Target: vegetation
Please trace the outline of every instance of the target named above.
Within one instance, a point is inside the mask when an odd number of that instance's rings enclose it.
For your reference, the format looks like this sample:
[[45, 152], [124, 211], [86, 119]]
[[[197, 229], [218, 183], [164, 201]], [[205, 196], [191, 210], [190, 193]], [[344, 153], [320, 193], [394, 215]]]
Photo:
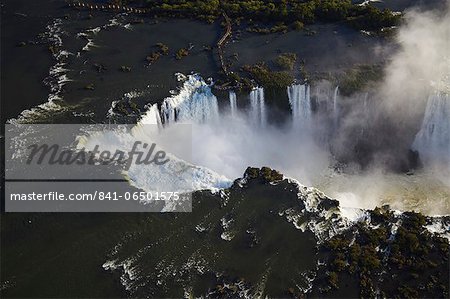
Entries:
[[175, 56], [177, 60], [179, 60], [188, 55], [189, 55], [189, 51], [185, 48], [181, 48], [176, 52]]
[[293, 29], [299, 31], [303, 29], [304, 27], [304, 23], [300, 21], [294, 21], [292, 24]]
[[264, 86], [265, 88], [274, 89], [283, 89], [292, 84], [294, 80], [293, 76], [290, 72], [284, 71], [271, 71], [265, 63], [260, 63], [252, 66], [247, 65], [243, 66], [243, 70], [249, 74], [252, 79], [256, 81], [258, 85]]
[[245, 172], [244, 177], [246, 177], [250, 179], [260, 179], [264, 181], [265, 182], [273, 182], [283, 180], [283, 175], [277, 171], [272, 169], [268, 167], [263, 167], [260, 169], [258, 168], [248, 167]]
[[98, 73], [102, 73], [106, 71], [107, 70], [106, 66], [100, 63], [94, 63], [93, 68], [94, 66], [94, 68]]
[[449, 278], [449, 244], [447, 240], [433, 235], [423, 228], [427, 223], [427, 219], [423, 215], [411, 212], [404, 213], [400, 220], [396, 219], [387, 206], [373, 210], [370, 214], [371, 227], [364, 223], [358, 223], [355, 228], [341, 235], [337, 235], [322, 245], [321, 252], [325, 254], [326, 264], [318, 280], [321, 281], [321, 291], [330, 292], [339, 287], [340, 277], [358, 277], [361, 297], [373, 297], [376, 289], [380, 291], [380, 297], [392, 298], [396, 297], [407, 298], [421, 297], [432, 298], [448, 298], [449, 292], [448, 282]]
[[[301, 29], [303, 24], [311, 24], [317, 22], [333, 22], [340, 21], [345, 22], [359, 29], [378, 31], [385, 27], [395, 26], [400, 21], [400, 16], [387, 9], [381, 10], [371, 5], [367, 5], [361, 6], [352, 4], [350, 0], [310, 0], [298, 1], [276, 0], [230, 0], [226, 1], [212, 0], [194, 0], [190, 1], [182, 0], [146, 0], [146, 6], [150, 11], [156, 15], [175, 17], [190, 17], [212, 22], [219, 18], [223, 12], [239, 22], [241, 20], [246, 20], [250, 23], [257, 22], [265, 24], [272, 22], [279, 24], [278, 30], [282, 28], [287, 29], [289, 24], [294, 24], [293, 28], [297, 30]], [[261, 32], [267, 32], [265, 29]]]
[[146, 57], [146, 59], [149, 64], [153, 64], [154, 63], [161, 57], [161, 53], [157, 52], [154, 52], [152, 53]]
[[129, 101], [125, 101], [121, 100], [121, 101], [116, 102], [113, 107], [113, 111], [123, 116], [127, 116], [134, 115], [132, 114], [138, 115], [140, 112], [139, 108], [135, 102]]
[[156, 44], [156, 47], [159, 48], [159, 53], [160, 53], [164, 55], [168, 55], [169, 53], [169, 47], [165, 44], [160, 42]]
[[359, 14], [356, 14], [347, 18], [347, 21], [354, 27], [358, 29], [372, 31], [381, 31], [383, 28], [395, 26], [399, 23], [400, 15], [396, 14], [389, 10], [379, 10], [373, 6], [369, 5], [363, 7]]
[[257, 25], [253, 25], [252, 27], [248, 27], [246, 30], [247, 32], [251, 32], [264, 34], [275, 33], [285, 33], [289, 30], [288, 26], [283, 23], [279, 23], [269, 28], [263, 27], [261, 27]]
[[342, 77], [338, 79], [339, 88], [341, 93], [346, 96], [350, 95], [358, 91], [362, 90], [372, 82], [382, 79], [382, 67], [379, 65], [359, 65], [353, 69], [347, 71]]
[[[294, 53], [282, 53], [272, 61], [270, 63], [260, 62], [253, 65], [244, 65], [239, 71], [233, 72], [229, 72], [226, 77], [225, 82], [218, 80], [216, 85], [220, 88], [227, 86], [232, 86], [235, 88], [250, 89], [256, 86], [261, 86], [276, 93], [270, 93], [274, 95], [281, 90], [284, 92], [286, 87], [294, 83], [294, 70], [297, 60], [297, 55]], [[299, 71], [305, 76], [301, 65], [299, 65]]]
[[163, 55], [168, 55], [169, 53], [169, 47], [165, 44], [160, 42], [155, 45], [155, 47], [158, 49], [146, 57], [146, 59], [149, 64], [153, 64], [154, 63]]
[[292, 71], [294, 68], [295, 63], [297, 59], [297, 55], [294, 53], [282, 53], [284, 54], [280, 54], [275, 60], [275, 63], [279, 68], [283, 70], [287, 70]]

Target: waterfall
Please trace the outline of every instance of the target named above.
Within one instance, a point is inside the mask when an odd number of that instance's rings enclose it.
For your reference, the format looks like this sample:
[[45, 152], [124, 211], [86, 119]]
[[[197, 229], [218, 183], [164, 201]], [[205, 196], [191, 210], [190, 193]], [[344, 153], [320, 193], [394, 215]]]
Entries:
[[234, 91], [230, 91], [229, 95], [230, 107], [230, 112], [233, 117], [236, 115], [237, 109], [237, 100], [236, 93]]
[[308, 123], [311, 118], [311, 108], [310, 91], [310, 87], [306, 85], [292, 85], [287, 88], [288, 97], [292, 112], [293, 121], [294, 127], [305, 127]]
[[185, 78], [183, 78], [185, 81], [178, 94], [167, 98], [163, 101], [161, 109], [162, 114], [165, 124], [172, 123], [176, 121], [183, 121], [206, 122], [212, 120], [217, 119], [219, 115], [218, 102], [216, 97], [212, 93], [211, 88], [199, 75], [190, 75]]
[[265, 127], [267, 122], [266, 107], [265, 108], [264, 96], [264, 92], [263, 88], [259, 87], [254, 89], [250, 92], [250, 117], [252, 121], [255, 125], [260, 125], [261, 127]]
[[340, 113], [338, 103], [339, 88], [340, 87], [336, 86], [333, 97], [333, 106], [334, 126], [334, 130], [338, 129]]
[[145, 124], [149, 124], [156, 125], [159, 127], [161, 127], [161, 118], [157, 104], [154, 104], [149, 107], [147, 111], [142, 117], [140, 121], [140, 123]]
[[437, 92], [428, 98], [426, 110], [420, 131], [416, 135], [412, 148], [418, 151], [422, 160], [425, 162], [431, 162], [446, 163], [450, 171], [450, 98], [449, 94], [442, 92]]
[[144, 114], [136, 125], [132, 130], [134, 135], [137, 136], [141, 135], [146, 136], [151, 138], [158, 134], [162, 128], [162, 123], [161, 118], [157, 104], [152, 104], [154, 105], [148, 106], [148, 111]]
[[371, 114], [368, 104], [370, 103], [368, 101], [369, 95], [368, 91], [363, 94], [361, 94], [358, 96], [358, 100], [361, 101], [362, 101], [363, 109], [362, 111], [363, 115], [361, 116], [362, 118], [360, 130], [360, 136], [364, 136], [369, 126], [369, 118]]

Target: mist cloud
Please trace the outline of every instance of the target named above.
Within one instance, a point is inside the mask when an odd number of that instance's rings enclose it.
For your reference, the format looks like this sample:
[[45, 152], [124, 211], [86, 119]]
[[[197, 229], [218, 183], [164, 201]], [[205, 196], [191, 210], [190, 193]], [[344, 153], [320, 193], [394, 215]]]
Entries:
[[[426, 163], [422, 172], [412, 176], [397, 174], [391, 170], [407, 170], [410, 165], [408, 152], [421, 128], [429, 96], [437, 92], [450, 92], [450, 15], [447, 11], [428, 11], [410, 10], [405, 13], [404, 22], [397, 32], [395, 40], [399, 48], [389, 59], [384, 71], [384, 77], [375, 90], [355, 95], [340, 102], [341, 112], [338, 131], [334, 131], [335, 122], [330, 118], [329, 109], [316, 115], [312, 130], [299, 132], [288, 127], [257, 129], [251, 126], [242, 118], [223, 117], [219, 123], [195, 126], [194, 135], [199, 145], [195, 152], [195, 162], [231, 177], [239, 176], [247, 166], [269, 166], [280, 170], [306, 184], [315, 185], [340, 200], [343, 205], [370, 208], [388, 203], [399, 209], [415, 209], [430, 213], [448, 210], [447, 198], [450, 194], [449, 183], [445, 183], [446, 173], [431, 171]], [[335, 174], [331, 168], [335, 157], [347, 163], [345, 174]], [[319, 97], [324, 97], [320, 90], [329, 88], [328, 83], [321, 83], [314, 88]], [[444, 136], [440, 136], [445, 150], [439, 154], [444, 156], [450, 147]], [[442, 123], [433, 126], [447, 126], [450, 119], [441, 119]], [[362, 172], [360, 163], [367, 164]], [[323, 144], [322, 139], [330, 139]], [[450, 134], [448, 130], [442, 134]]]

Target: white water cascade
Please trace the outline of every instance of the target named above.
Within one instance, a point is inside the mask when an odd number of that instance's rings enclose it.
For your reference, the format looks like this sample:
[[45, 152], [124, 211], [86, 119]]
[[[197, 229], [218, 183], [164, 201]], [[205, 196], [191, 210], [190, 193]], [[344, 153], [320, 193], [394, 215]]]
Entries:
[[229, 93], [230, 109], [231, 116], [235, 116], [237, 112], [237, 100], [236, 93], [234, 91], [230, 91]]
[[418, 151], [422, 160], [427, 163], [438, 163], [445, 167], [450, 171], [450, 95], [447, 93], [441, 92], [437, 92], [428, 98], [427, 106], [421, 128], [415, 138], [412, 148]]
[[178, 94], [167, 98], [162, 102], [161, 112], [165, 124], [172, 123], [176, 121], [192, 121], [201, 123], [217, 119], [219, 115], [219, 111], [217, 98], [213, 94], [209, 85], [198, 75], [190, 75], [186, 77], [182, 77], [185, 81]]
[[250, 92], [250, 117], [252, 121], [255, 125], [258, 125], [264, 128], [266, 125], [267, 121], [267, 117], [266, 108], [264, 100], [264, 89], [260, 87], [257, 87]]
[[149, 106], [147, 112], [142, 116], [140, 120], [133, 129], [134, 134], [141, 134], [149, 136], [154, 136], [160, 132], [163, 128], [159, 111], [157, 103]]
[[[123, 130], [117, 130], [109, 131], [84, 138], [79, 147], [91, 150], [98, 145], [100, 150], [118, 150], [125, 152], [134, 147], [137, 141], [149, 144], [154, 143], [158, 144], [156, 150], [163, 149], [169, 159], [167, 163], [160, 165], [153, 163], [144, 166], [136, 163], [131, 163], [130, 167], [121, 172], [132, 186], [151, 192], [156, 192], [166, 190], [181, 192], [189, 192], [195, 190], [225, 188], [230, 186], [232, 181], [210, 169], [192, 163], [191, 143], [193, 142], [190, 127], [198, 128], [200, 124], [207, 122], [213, 123], [219, 117], [218, 100], [212, 93], [210, 87], [199, 75], [179, 76], [183, 83], [177, 94], [165, 99], [158, 110], [158, 104], [148, 105], [148, 109], [131, 131]], [[190, 126], [177, 126], [175, 122], [186, 122], [193, 124]], [[164, 129], [162, 121], [164, 119]], [[170, 206], [166, 206], [169, 211]]]
[[333, 126], [334, 124], [334, 130], [337, 130], [339, 123], [340, 112], [338, 104], [339, 88], [340, 87], [336, 86], [333, 97], [333, 113], [334, 121]]
[[297, 85], [292, 85], [287, 88], [288, 97], [292, 112], [293, 123], [296, 128], [302, 127], [305, 128], [308, 124], [309, 121], [312, 117], [311, 105], [310, 92], [310, 87], [304, 83], [304, 85], [296, 84]]
[[154, 105], [149, 106], [147, 111], [141, 118], [140, 123], [145, 124], [149, 124], [156, 125], [159, 127], [163, 126], [162, 125], [161, 122], [161, 118], [157, 104], [152, 104]]

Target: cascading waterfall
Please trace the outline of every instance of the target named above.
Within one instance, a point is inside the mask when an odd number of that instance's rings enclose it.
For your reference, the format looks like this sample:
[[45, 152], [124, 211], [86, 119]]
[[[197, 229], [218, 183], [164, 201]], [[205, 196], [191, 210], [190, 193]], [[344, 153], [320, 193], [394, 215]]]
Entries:
[[140, 120], [133, 129], [133, 133], [136, 137], [140, 134], [149, 136], [153, 136], [155, 134], [159, 133], [162, 128], [162, 122], [157, 103], [147, 107], [149, 107], [146, 113], [142, 116]]
[[230, 91], [229, 93], [230, 109], [231, 116], [235, 116], [237, 112], [237, 100], [236, 93], [234, 91]]
[[[156, 124], [160, 124], [164, 123], [165, 125], [179, 121], [191, 121], [199, 123], [207, 122], [219, 119], [219, 112], [218, 101], [212, 92], [210, 85], [206, 83], [199, 75], [193, 75], [185, 76], [179, 75], [184, 82], [178, 93], [164, 100], [159, 111], [156, 105], [151, 106], [147, 113], [142, 117], [141, 122]], [[310, 87], [305, 84], [296, 84], [288, 87], [287, 90], [289, 101], [291, 108], [294, 127], [299, 128], [305, 128], [309, 127], [312, 120], [312, 112], [310, 91]], [[249, 96], [250, 102], [250, 109], [249, 114], [252, 124], [262, 127], [266, 127], [267, 123], [267, 113], [264, 96], [264, 88], [258, 87], [251, 91]], [[333, 105], [333, 120], [335, 127], [338, 125], [340, 114], [338, 102], [339, 94], [339, 87], [334, 88]], [[234, 91], [229, 91], [230, 114], [235, 117], [238, 111], [237, 104], [237, 97]]]
[[219, 111], [217, 98], [212, 93], [211, 88], [199, 75], [189, 75], [186, 80], [184, 76], [185, 82], [177, 95], [165, 99], [162, 104], [161, 111], [165, 124], [172, 123], [178, 121], [185, 121], [204, 122], [217, 119], [219, 115]]
[[260, 87], [257, 87], [250, 92], [250, 117], [252, 121], [255, 125], [259, 125], [264, 128], [266, 126], [267, 120], [266, 108], [264, 100], [264, 89]]
[[140, 123], [145, 124], [149, 124], [156, 125], [159, 127], [161, 127], [161, 118], [157, 104], [152, 104], [147, 111], [142, 117], [140, 121]]
[[310, 87], [305, 84], [303, 85], [297, 84], [288, 87], [287, 90], [289, 101], [291, 107], [294, 127], [306, 127], [309, 121], [312, 117], [310, 93]]
[[[184, 82], [178, 93], [165, 99], [161, 105], [160, 111], [157, 104], [147, 106], [148, 109], [135, 126], [131, 128], [131, 133], [125, 130], [117, 130], [112, 133], [107, 131], [103, 134], [94, 135], [84, 139], [80, 146], [91, 150], [98, 145], [100, 150], [113, 149], [125, 152], [134, 147], [137, 141], [149, 144], [156, 141], [157, 150], [163, 149], [169, 159], [167, 163], [160, 165], [151, 163], [144, 166], [139, 164], [131, 163], [130, 167], [122, 172], [132, 186], [151, 192], [167, 190], [182, 192], [189, 192], [195, 190], [225, 188], [230, 186], [233, 181], [203, 166], [192, 164], [190, 150], [185, 151], [184, 148], [191, 148], [189, 136], [189, 131], [167, 126], [177, 121], [184, 122], [202, 123], [212, 121], [218, 118], [219, 112], [217, 98], [212, 94], [210, 86], [198, 75], [178, 76]], [[170, 210], [170, 202], [164, 207]], [[179, 138], [181, 132], [186, 139]], [[165, 128], [161, 125], [163, 119]]]
[[358, 97], [361, 99], [362, 97], [363, 109], [363, 113], [362, 117], [366, 120], [362, 122], [361, 121], [360, 136], [363, 136], [367, 130], [369, 123], [368, 121], [370, 113], [368, 105], [368, 99], [369, 95], [368, 92], [366, 92]]
[[336, 86], [333, 97], [333, 106], [334, 124], [334, 130], [338, 130], [337, 129], [339, 125], [339, 121], [340, 113], [338, 104], [339, 88], [340, 87]]
[[427, 163], [434, 162], [447, 164], [447, 167], [450, 172], [450, 97], [448, 93], [440, 92], [436, 92], [429, 97], [424, 117], [421, 128], [415, 138], [412, 148], [418, 151], [422, 160]]

